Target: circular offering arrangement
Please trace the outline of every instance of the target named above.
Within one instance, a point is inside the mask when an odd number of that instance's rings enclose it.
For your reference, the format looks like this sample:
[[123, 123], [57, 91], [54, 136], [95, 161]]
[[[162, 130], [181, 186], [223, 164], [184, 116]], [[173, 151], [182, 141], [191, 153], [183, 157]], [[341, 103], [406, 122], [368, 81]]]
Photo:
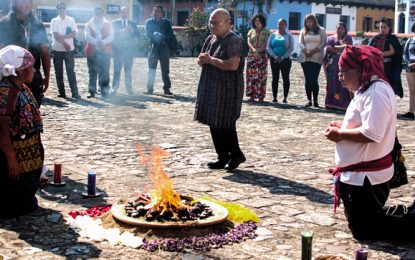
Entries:
[[137, 226], [159, 228], [185, 227], [201, 227], [205, 226], [214, 225], [223, 222], [227, 219], [228, 213], [227, 209], [213, 202], [201, 199], [197, 201], [209, 207], [212, 211], [212, 215], [208, 217], [203, 219], [192, 220], [164, 221], [163, 222], [157, 221], [148, 221], [143, 217], [135, 218], [127, 216], [127, 213], [125, 209], [125, 203], [121, 204], [114, 204], [111, 209], [112, 216], [116, 219], [122, 222], [132, 225]]

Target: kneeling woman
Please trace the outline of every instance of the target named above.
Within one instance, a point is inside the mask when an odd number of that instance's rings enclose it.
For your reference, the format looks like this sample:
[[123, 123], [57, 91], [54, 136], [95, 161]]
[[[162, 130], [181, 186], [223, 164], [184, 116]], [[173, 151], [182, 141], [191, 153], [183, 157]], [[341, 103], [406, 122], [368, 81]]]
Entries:
[[0, 217], [11, 217], [21, 215], [36, 210], [38, 206], [37, 200], [35, 195], [39, 187], [39, 179], [43, 165], [44, 153], [40, 138], [40, 134], [43, 128], [41, 116], [34, 97], [26, 85], [32, 81], [34, 74], [34, 70], [33, 66], [35, 61], [32, 55], [26, 50], [18, 46], [10, 45], [0, 50], [0, 202], [1, 208], [0, 213]]
[[394, 145], [396, 132], [396, 101], [394, 92], [387, 79], [383, 69], [383, 59], [382, 54], [378, 49], [368, 46], [346, 46], [339, 60], [339, 79], [344, 87], [356, 94], [347, 109], [344, 120], [340, 122], [331, 122], [325, 133], [326, 137], [330, 140], [336, 142], [335, 164], [337, 168], [331, 170], [338, 185], [336, 190], [340, 192], [335, 198], [335, 206], [339, 205], [339, 194], [345, 207], [345, 213], [353, 236], [357, 239], [372, 239], [376, 240], [389, 239], [415, 238], [415, 210], [411, 207], [397, 207], [393, 215], [384, 206], [388, 198], [390, 190], [389, 184], [394, 172], [391, 153]]

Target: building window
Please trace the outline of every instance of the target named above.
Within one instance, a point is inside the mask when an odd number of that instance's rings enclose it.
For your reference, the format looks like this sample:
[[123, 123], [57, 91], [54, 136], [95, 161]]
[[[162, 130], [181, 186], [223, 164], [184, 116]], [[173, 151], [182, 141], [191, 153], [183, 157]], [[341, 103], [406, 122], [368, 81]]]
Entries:
[[319, 25], [323, 27], [327, 27], [325, 25], [325, 15], [323, 14], [316, 14], [316, 18], [318, 22]]
[[51, 22], [51, 18], [52, 19], [58, 15], [58, 13], [56, 9], [45, 9], [41, 8], [43, 9], [37, 9], [36, 11], [38, 19], [43, 22]]
[[289, 15], [289, 20], [288, 29], [291, 30], [299, 30], [301, 29], [300, 24], [301, 13], [295, 12], [290, 12]]
[[404, 13], [400, 13], [399, 15], [398, 22], [398, 33], [405, 33], [405, 29], [406, 25], [405, 22], [406, 18], [405, 20], [405, 15]]
[[372, 18], [370, 17], [364, 17], [363, 20], [362, 29], [364, 32], [368, 32], [372, 31]]
[[186, 24], [189, 17], [189, 11], [177, 11], [177, 26], [184, 26]]
[[345, 16], [341, 15], [340, 18], [340, 22], [343, 22], [346, 26], [346, 30], [350, 31], [348, 30], [350, 30], [349, 25], [350, 27], [349, 22], [350, 18], [349, 16]]

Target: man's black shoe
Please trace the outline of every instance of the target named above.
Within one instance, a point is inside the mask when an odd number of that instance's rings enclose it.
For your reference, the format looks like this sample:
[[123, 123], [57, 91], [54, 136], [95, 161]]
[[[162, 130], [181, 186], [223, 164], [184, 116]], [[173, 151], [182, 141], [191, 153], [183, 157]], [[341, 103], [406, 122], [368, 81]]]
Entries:
[[229, 161], [225, 166], [224, 169], [229, 170], [227, 171], [231, 171], [235, 169], [242, 163], [246, 161], [246, 158], [244, 157], [240, 157], [238, 158], [234, 158], [230, 160]]
[[78, 93], [77, 95], [72, 95], [72, 98], [77, 99], [81, 99], [81, 97]]
[[88, 98], [94, 98], [95, 97], [95, 93], [91, 92], [90, 93], [87, 97]]
[[408, 112], [402, 115], [401, 116], [401, 117], [409, 119], [415, 119], [415, 114], [411, 112]]
[[164, 94], [167, 95], [173, 95], [173, 93], [169, 90], [164, 90]]
[[58, 97], [63, 98], [66, 98], [66, 94], [58, 94], [57, 98]]
[[224, 169], [224, 168], [227, 163], [227, 161], [221, 161], [219, 160], [215, 162], [210, 162], [207, 164], [208, 168], [213, 169]]

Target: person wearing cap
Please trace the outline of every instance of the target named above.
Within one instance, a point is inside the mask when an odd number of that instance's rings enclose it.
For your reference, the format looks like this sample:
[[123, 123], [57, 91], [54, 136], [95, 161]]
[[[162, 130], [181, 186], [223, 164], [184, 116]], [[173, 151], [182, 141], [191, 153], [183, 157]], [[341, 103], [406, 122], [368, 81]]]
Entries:
[[339, 80], [345, 88], [354, 93], [354, 97], [348, 107], [343, 121], [332, 121], [324, 133], [327, 139], [336, 143], [335, 160], [336, 167], [330, 170], [335, 179], [335, 210], [339, 203], [341, 198], [350, 229], [354, 237], [360, 240], [407, 239], [415, 237], [415, 206], [406, 207], [402, 205], [385, 207], [390, 191], [390, 182], [394, 174], [394, 167], [392, 153], [394, 147], [396, 135], [396, 100], [394, 90], [388, 82], [383, 67], [383, 59], [381, 51], [371, 46], [353, 46], [347, 45], [341, 55], [339, 62]]
[[[11, 10], [7, 16], [0, 21], [0, 49], [8, 45], [17, 45], [30, 51], [35, 60], [34, 69], [35, 67], [35, 74], [32, 82], [28, 85], [40, 107], [43, 95], [47, 90], [49, 86], [49, 82], [51, 61], [49, 51], [49, 43], [46, 31], [44, 26], [32, 13], [32, 9], [33, 5], [32, 0], [11, 0]], [[41, 67], [43, 68], [41, 73]]]
[[44, 158], [44, 152], [40, 136], [43, 129], [42, 119], [35, 98], [26, 84], [32, 82], [35, 72], [34, 64], [36, 59], [25, 49], [15, 45], [9, 45], [0, 50], [0, 202], [1, 208], [0, 213], [0, 217], [12, 217], [28, 213], [37, 209], [38, 205], [37, 200], [35, 195], [40, 185], [40, 179]]
[[64, 61], [69, 84], [72, 94], [72, 98], [77, 99], [81, 98], [78, 91], [76, 76], [74, 69], [75, 65], [74, 52], [75, 48], [74, 43], [74, 38], [77, 32], [77, 26], [74, 18], [66, 15], [66, 4], [62, 2], [59, 2], [56, 7], [59, 15], [51, 20], [51, 31], [53, 34], [53, 41], [52, 45], [53, 51], [53, 60], [55, 71], [56, 81], [59, 93], [57, 97], [66, 97], [63, 73], [63, 65]]
[[109, 74], [110, 66], [110, 60], [112, 49], [112, 43], [114, 39], [114, 34], [111, 22], [104, 18], [104, 10], [100, 7], [96, 7], [94, 10], [94, 16], [85, 26], [85, 36], [86, 42], [85, 53], [87, 57], [87, 63], [89, 75], [89, 83], [88, 88], [89, 94], [86, 98], [91, 98], [95, 97], [96, 92], [97, 78], [100, 88], [102, 97], [107, 98], [109, 94], [109, 90], [110, 78]]

